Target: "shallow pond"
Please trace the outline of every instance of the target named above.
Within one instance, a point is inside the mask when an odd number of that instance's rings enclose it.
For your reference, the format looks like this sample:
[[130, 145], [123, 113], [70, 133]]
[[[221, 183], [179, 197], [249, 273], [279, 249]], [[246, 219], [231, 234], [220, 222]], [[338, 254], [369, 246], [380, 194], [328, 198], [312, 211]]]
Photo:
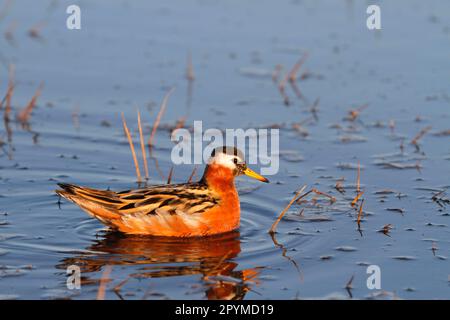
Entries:
[[[143, 2], [125, 1], [81, 2], [82, 30], [68, 30], [65, 26], [67, 1], [2, 1], [0, 28], [5, 35], [0, 41], [0, 93], [7, 93], [9, 64], [15, 64], [15, 83], [10, 122], [0, 129], [0, 297], [8, 299], [96, 299], [102, 278], [110, 280], [104, 284], [106, 299], [265, 299], [350, 298], [395, 299], [449, 298], [450, 262], [449, 198], [450, 178], [450, 105], [449, 78], [450, 36], [449, 1], [382, 1], [382, 31], [369, 31], [366, 26], [366, 3], [362, 1], [210, 1]], [[187, 127], [202, 119], [204, 128], [280, 128], [280, 171], [265, 185], [240, 177], [236, 183], [241, 193], [242, 218], [240, 231], [205, 239], [174, 240], [124, 236], [112, 233], [73, 204], [61, 199], [53, 192], [58, 181], [105, 189], [122, 190], [137, 187], [134, 167], [119, 115], [122, 111], [135, 138], [137, 133], [136, 110], [141, 110], [145, 136], [149, 135], [163, 96], [171, 86], [175, 86], [155, 139], [154, 158], [150, 159], [150, 183], [164, 183], [172, 166], [170, 131], [183, 116]], [[300, 186], [307, 185], [336, 197], [332, 204], [327, 197], [312, 196], [304, 203], [293, 205], [281, 221], [273, 238], [266, 232]], [[307, 52], [294, 87], [286, 83], [287, 107], [272, 77], [277, 65], [284, 66], [277, 82]], [[42, 81], [44, 86], [27, 126], [19, 124], [13, 116], [26, 106]], [[82, 267], [81, 290], [68, 290], [66, 269], [73, 264]], [[381, 273], [381, 290], [367, 288], [367, 266], [379, 265]], [[358, 208], [350, 205], [356, 195], [358, 163], [364, 203], [361, 225], [357, 225]], [[185, 182], [191, 174], [194, 165], [174, 166], [172, 182]], [[196, 80], [189, 83], [185, 76], [190, 54]]]

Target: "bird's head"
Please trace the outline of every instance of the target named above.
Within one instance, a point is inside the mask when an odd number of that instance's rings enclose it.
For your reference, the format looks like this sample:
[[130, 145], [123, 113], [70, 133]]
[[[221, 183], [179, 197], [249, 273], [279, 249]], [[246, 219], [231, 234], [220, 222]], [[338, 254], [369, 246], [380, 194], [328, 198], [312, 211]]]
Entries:
[[208, 179], [208, 176], [222, 177], [224, 179], [232, 179], [237, 176], [246, 175], [257, 180], [268, 183], [269, 181], [268, 179], [260, 175], [249, 168], [246, 163], [242, 152], [234, 147], [222, 146], [224, 147], [218, 147], [213, 150], [206, 169], [205, 172], [205, 178]]

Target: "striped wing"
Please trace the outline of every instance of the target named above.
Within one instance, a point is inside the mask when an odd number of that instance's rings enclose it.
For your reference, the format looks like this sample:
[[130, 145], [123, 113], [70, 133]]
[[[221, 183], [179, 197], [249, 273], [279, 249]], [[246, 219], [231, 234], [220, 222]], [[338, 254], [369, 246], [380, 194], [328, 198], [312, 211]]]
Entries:
[[70, 196], [80, 198], [87, 202], [93, 203], [100, 207], [104, 208], [111, 212], [121, 215], [136, 214], [154, 215], [163, 213], [172, 214], [182, 213], [190, 215], [203, 212], [216, 206], [219, 202], [219, 198], [212, 193], [205, 184], [197, 183], [191, 183], [189, 184], [167, 185], [150, 186], [146, 188], [116, 192], [104, 190], [98, 190], [66, 184], [59, 184], [65, 190], [59, 193], [65, 197]]
[[215, 197], [211, 191], [204, 185], [197, 182], [192, 184], [168, 185], [151, 187], [142, 189], [124, 191], [117, 193], [117, 198], [123, 203], [118, 207], [118, 211], [125, 214], [136, 213], [143, 213], [151, 215], [163, 212], [170, 214], [175, 214], [178, 212], [182, 212], [186, 214], [192, 214], [201, 213], [216, 206], [219, 202], [219, 198]]

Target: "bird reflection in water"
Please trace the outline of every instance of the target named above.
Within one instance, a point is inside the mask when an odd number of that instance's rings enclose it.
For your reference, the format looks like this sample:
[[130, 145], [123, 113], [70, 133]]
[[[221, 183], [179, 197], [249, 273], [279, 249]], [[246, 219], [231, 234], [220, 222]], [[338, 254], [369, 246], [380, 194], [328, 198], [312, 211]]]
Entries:
[[238, 263], [234, 261], [241, 251], [239, 232], [236, 231], [216, 236], [200, 238], [164, 238], [131, 236], [115, 233], [107, 233], [103, 239], [97, 241], [87, 249], [96, 253], [81, 254], [64, 259], [58, 267], [66, 269], [70, 264], [80, 266], [82, 276], [81, 283], [85, 285], [99, 282], [99, 281], [85, 276], [88, 272], [98, 276], [101, 271], [107, 266], [138, 266], [139, 269], [134, 268], [125, 279], [112, 279], [112, 282], [118, 283], [112, 290], [122, 299], [121, 289], [130, 279], [160, 278], [178, 276], [200, 275], [202, 288], [205, 292], [205, 299], [229, 299], [236, 300], [243, 299], [252, 285], [258, 284], [257, 278], [261, 267], [242, 270], [238, 270]]

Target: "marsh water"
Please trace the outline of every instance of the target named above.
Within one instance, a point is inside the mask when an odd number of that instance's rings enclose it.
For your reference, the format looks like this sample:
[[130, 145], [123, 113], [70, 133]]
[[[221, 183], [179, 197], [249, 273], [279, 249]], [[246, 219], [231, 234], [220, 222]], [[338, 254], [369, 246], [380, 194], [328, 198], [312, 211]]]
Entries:
[[[7, 93], [9, 65], [15, 65], [11, 118], [0, 131], [0, 297], [6, 299], [95, 299], [104, 278], [105, 299], [306, 299], [312, 298], [373, 299], [448, 299], [450, 295], [449, 230], [450, 144], [450, 97], [449, 84], [450, 30], [449, 1], [382, 1], [382, 30], [367, 30], [366, 1], [262, 1], [79, 1], [82, 17], [81, 31], [66, 29], [66, 8], [71, 1], [1, 1], [0, 93]], [[54, 192], [58, 181], [104, 189], [123, 190], [137, 187], [134, 166], [119, 114], [123, 112], [137, 144], [137, 108], [141, 113], [147, 140], [164, 96], [170, 87], [175, 87], [155, 138], [153, 158], [149, 160], [150, 183], [164, 183], [172, 166], [170, 131], [185, 116], [184, 127], [191, 127], [194, 120], [202, 120], [204, 128], [280, 128], [280, 169], [267, 185], [240, 177], [236, 183], [241, 195], [242, 220], [239, 231], [211, 238], [179, 240], [124, 236], [112, 232], [68, 201], [60, 200]], [[289, 209], [272, 238], [267, 231], [300, 186], [306, 185], [336, 197], [332, 204], [327, 197], [315, 195]], [[283, 65], [278, 81], [307, 53], [294, 84], [301, 94], [287, 81], [285, 92], [290, 101], [287, 106], [272, 76], [277, 65]], [[14, 117], [30, 100], [42, 81], [44, 86], [27, 125], [23, 127]], [[68, 290], [66, 269], [73, 264], [81, 267], [81, 289]], [[358, 208], [350, 205], [356, 195], [358, 164], [364, 201], [360, 229], [357, 224]], [[376, 264], [381, 271], [381, 289], [367, 288], [367, 267]], [[185, 182], [192, 173], [193, 165], [174, 166], [172, 182]], [[196, 80], [185, 79], [190, 55]], [[199, 166], [195, 178], [200, 177], [203, 166]]]

